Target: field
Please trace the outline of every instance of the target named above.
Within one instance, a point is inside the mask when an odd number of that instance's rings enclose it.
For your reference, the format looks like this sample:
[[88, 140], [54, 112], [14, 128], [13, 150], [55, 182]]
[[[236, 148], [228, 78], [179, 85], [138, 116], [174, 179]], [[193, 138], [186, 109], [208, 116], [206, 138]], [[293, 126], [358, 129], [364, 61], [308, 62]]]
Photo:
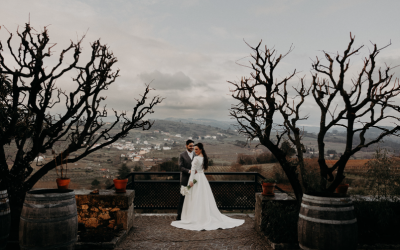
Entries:
[[[71, 186], [82, 188], [93, 188], [91, 182], [96, 179], [101, 182], [99, 187], [103, 188], [117, 176], [117, 170], [125, 163], [132, 171], [139, 165], [142, 171], [150, 171], [151, 167], [170, 160], [185, 151], [185, 141], [189, 138], [194, 138], [195, 143], [200, 142], [204, 144], [209, 158], [213, 160], [214, 164], [209, 171], [217, 172], [236, 171], [246, 171], [256, 165], [245, 165], [240, 168], [232, 167], [237, 160], [238, 155], [244, 154], [252, 157], [268, 150], [264, 147], [254, 141], [246, 145], [246, 138], [242, 135], [237, 134], [234, 129], [217, 127], [193, 123], [163, 120], [157, 120], [150, 131], [133, 131], [124, 138], [119, 140], [116, 146], [101, 149], [76, 162], [68, 165], [68, 176], [71, 180]], [[350, 174], [355, 174], [365, 172], [364, 165], [373, 154], [373, 148], [367, 151], [359, 152], [347, 163], [346, 172]], [[339, 153], [344, 151], [344, 137], [341, 133], [333, 134], [328, 132], [326, 143], [326, 150], [333, 150]], [[303, 142], [307, 150], [305, 157], [311, 158], [315, 156], [311, 153], [317, 149], [316, 138], [315, 134], [304, 132]], [[47, 173], [34, 187], [55, 187], [55, 180], [60, 174], [53, 170]], [[267, 178], [275, 176], [276, 171], [272, 164], [258, 164], [261, 174]], [[34, 162], [30, 165], [37, 171], [40, 166], [53, 159], [50, 150], [43, 155], [44, 161], [38, 163]], [[8, 162], [10, 168], [13, 164], [12, 158], [16, 150], [15, 146], [11, 145], [5, 148], [6, 153], [10, 156]], [[142, 158], [138, 162], [127, 156], [133, 153], [138, 154], [142, 149], [148, 149], [145, 153], [141, 154]], [[393, 142], [380, 145], [394, 152], [397, 144]], [[338, 154], [331, 157], [327, 156], [327, 165], [333, 165], [338, 158]], [[210, 179], [219, 180], [232, 177], [216, 176], [210, 177]], [[65, 145], [61, 143], [55, 146], [56, 153]], [[79, 152], [75, 152], [69, 157], [73, 158], [79, 155]], [[114, 129], [113, 133], [117, 133], [118, 129]], [[132, 144], [131, 148], [125, 147]]]

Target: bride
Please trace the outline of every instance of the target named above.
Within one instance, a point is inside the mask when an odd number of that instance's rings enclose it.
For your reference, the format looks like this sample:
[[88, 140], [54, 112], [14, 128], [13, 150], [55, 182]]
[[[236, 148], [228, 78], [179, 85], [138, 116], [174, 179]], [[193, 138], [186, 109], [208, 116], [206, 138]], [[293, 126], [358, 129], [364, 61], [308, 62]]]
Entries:
[[[195, 152], [197, 156], [193, 158], [191, 172], [189, 180], [189, 184], [191, 187], [189, 195], [186, 195], [184, 202], [180, 221], [174, 221], [170, 224], [175, 227], [190, 230], [211, 230], [233, 228], [243, 224], [244, 220], [233, 219], [220, 213], [218, 209], [212, 192], [208, 181], [203, 171], [208, 169], [208, 159], [202, 143], [195, 144]], [[197, 181], [194, 185], [193, 180]]]

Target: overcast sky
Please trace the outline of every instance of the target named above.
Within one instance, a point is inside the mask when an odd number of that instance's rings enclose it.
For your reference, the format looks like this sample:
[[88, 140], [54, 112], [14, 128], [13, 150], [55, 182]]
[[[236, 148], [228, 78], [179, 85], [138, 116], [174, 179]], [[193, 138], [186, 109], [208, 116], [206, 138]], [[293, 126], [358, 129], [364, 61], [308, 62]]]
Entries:
[[[243, 76], [249, 76], [249, 70], [236, 64], [236, 61], [249, 55], [251, 51], [244, 42], [255, 45], [262, 39], [264, 44], [275, 47], [280, 53], [285, 53], [292, 43], [295, 49], [281, 64], [277, 77], [284, 76], [295, 69], [299, 72], [299, 77], [306, 75], [306, 80], [310, 81], [311, 58], [322, 57], [321, 49], [331, 52], [343, 51], [349, 43], [349, 32], [356, 36], [355, 46], [366, 44], [365, 48], [356, 59], [352, 60], [353, 72], [358, 72], [362, 57], [367, 55], [368, 48], [372, 48], [370, 41], [383, 47], [391, 41], [392, 45], [381, 53], [380, 60], [395, 65], [400, 64], [400, 30], [399, 19], [400, 1], [300, 1], [236, 1], [232, 0], [226, 1], [189, 0], [179, 1], [156, 0], [128, 1], [82, 1], [68, 0], [34, 1], [4, 0], [0, 8], [0, 24], [15, 32], [18, 25], [22, 26], [28, 21], [29, 13], [31, 25], [40, 30], [49, 25], [51, 42], [58, 43], [54, 50], [56, 54], [68, 45], [70, 39], [74, 40], [86, 33], [84, 44], [84, 51], [90, 49], [89, 43], [99, 38], [110, 46], [118, 60], [117, 67], [121, 70], [120, 77], [110, 89], [107, 95], [108, 106], [120, 110], [129, 110], [134, 105], [133, 98], [138, 96], [144, 89], [144, 84], [153, 81], [151, 86], [156, 89], [153, 93], [167, 98], [155, 110], [154, 118], [176, 117], [181, 118], [208, 118], [220, 120], [229, 120], [229, 108], [233, 100], [229, 94], [230, 84], [226, 81], [237, 81]], [[305, 110], [311, 114], [310, 120], [304, 124], [312, 124], [316, 121], [313, 115], [315, 104], [311, 101], [305, 105]], [[4, 29], [0, 29], [0, 39], [3, 43], [8, 37], [8, 32]], [[67, 78], [59, 82], [67, 90], [70, 83]], [[245, 63], [247, 58], [239, 61]]]

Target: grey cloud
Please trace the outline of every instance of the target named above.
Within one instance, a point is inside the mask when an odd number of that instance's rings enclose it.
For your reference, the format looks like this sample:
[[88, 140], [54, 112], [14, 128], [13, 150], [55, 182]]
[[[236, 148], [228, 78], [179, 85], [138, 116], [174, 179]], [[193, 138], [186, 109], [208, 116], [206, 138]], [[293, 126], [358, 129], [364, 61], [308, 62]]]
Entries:
[[150, 73], [143, 73], [139, 75], [139, 78], [143, 81], [149, 84], [152, 80], [151, 87], [153, 88], [163, 90], [180, 90], [187, 89], [192, 87], [192, 81], [188, 76], [181, 72], [180, 71], [176, 73], [172, 74], [162, 73], [156, 70]]

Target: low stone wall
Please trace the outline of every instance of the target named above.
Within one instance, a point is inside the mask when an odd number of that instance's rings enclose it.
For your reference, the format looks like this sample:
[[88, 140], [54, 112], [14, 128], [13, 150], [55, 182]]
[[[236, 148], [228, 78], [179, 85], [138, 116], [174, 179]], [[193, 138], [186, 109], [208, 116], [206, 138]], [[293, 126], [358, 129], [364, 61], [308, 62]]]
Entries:
[[296, 204], [296, 200], [295, 200], [286, 194], [282, 193], [276, 193], [275, 196], [264, 196], [260, 193], [256, 193], [255, 215], [255, 228], [257, 232], [262, 233], [261, 230], [261, 225], [263, 210], [264, 207], [265, 209], [265, 204], [263, 207], [263, 204], [269, 201], [278, 202], [280, 203], [289, 205]]
[[263, 238], [264, 236], [267, 243], [271, 245], [272, 249], [298, 249], [298, 245], [296, 244], [278, 243], [271, 242], [267, 237], [266, 238], [263, 231], [261, 229], [261, 225], [263, 217], [266, 207], [265, 203], [270, 202], [268, 201], [277, 202], [286, 205], [292, 205], [297, 203], [297, 201], [291, 197], [286, 194], [282, 193], [276, 193], [275, 196], [264, 196], [260, 193], [256, 193], [255, 215], [255, 219], [254, 221], [255, 225], [254, 228]]
[[127, 190], [126, 193], [116, 193], [115, 190], [100, 190], [99, 194], [90, 194], [91, 190], [75, 190], [78, 216], [78, 223], [84, 223], [85, 228], [92, 229], [103, 227], [107, 227], [115, 229], [118, 227], [122, 227], [123, 229], [128, 231], [132, 228], [134, 219], [134, 207], [133, 203], [135, 194], [135, 190]]

